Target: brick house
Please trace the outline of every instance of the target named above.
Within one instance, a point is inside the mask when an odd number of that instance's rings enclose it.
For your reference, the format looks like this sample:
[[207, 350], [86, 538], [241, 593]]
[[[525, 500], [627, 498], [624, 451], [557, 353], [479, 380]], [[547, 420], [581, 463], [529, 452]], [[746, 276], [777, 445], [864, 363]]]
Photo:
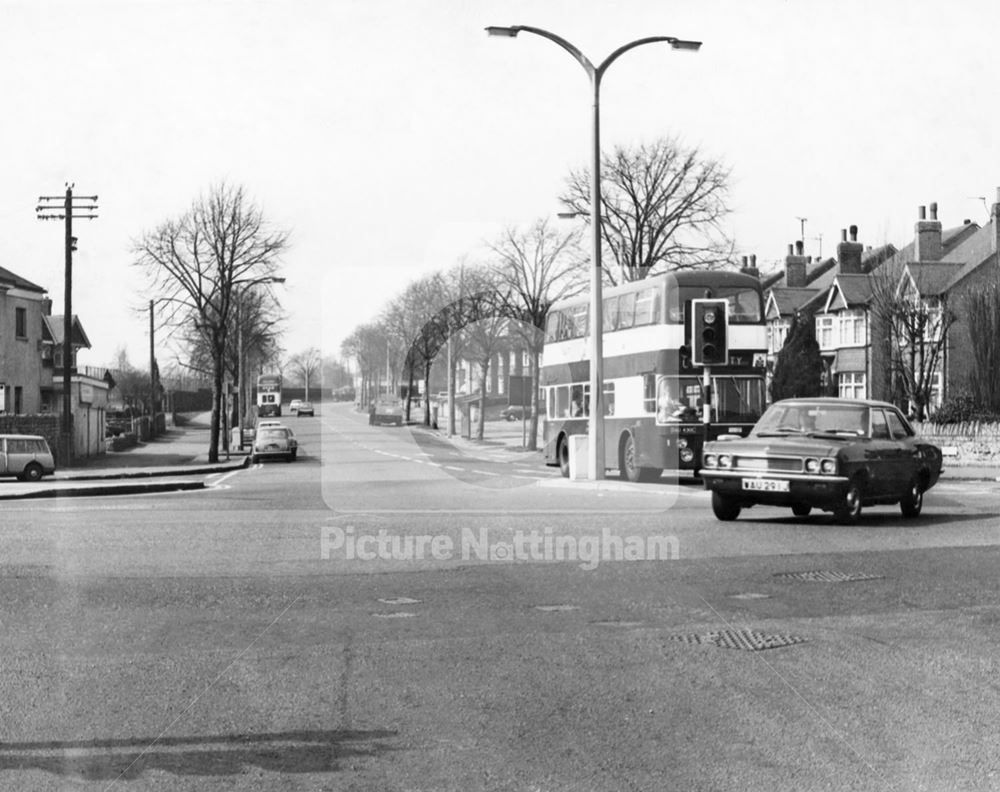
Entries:
[[[984, 227], [967, 220], [961, 225], [945, 230], [937, 217], [937, 205], [931, 203], [929, 219], [924, 207], [920, 208], [913, 241], [893, 254], [878, 270], [862, 267], [863, 271], [838, 274], [825, 295], [822, 307], [816, 316], [817, 338], [839, 396], [899, 401], [899, 389], [895, 383], [889, 363], [888, 333], [877, 326], [873, 311], [874, 290], [888, 288], [901, 298], [918, 299], [931, 308], [948, 306], [953, 310], [962, 296], [988, 282], [996, 271], [996, 204], [990, 224]], [[968, 329], [957, 310], [959, 319], [950, 330], [944, 347], [937, 381], [933, 387], [931, 405], [936, 407], [951, 392], [965, 385], [972, 364]]]
[[[897, 251], [892, 245], [866, 249], [857, 240], [857, 226], [850, 226], [851, 238], [843, 231], [836, 258], [814, 262], [802, 254], [802, 242], [797, 242], [795, 252], [790, 244], [784, 272], [765, 280], [765, 313], [768, 341], [768, 372], [772, 371], [774, 363], [785, 341], [795, 315], [815, 316], [817, 340], [824, 355], [824, 379], [831, 390], [841, 387], [836, 376], [838, 359], [837, 352], [841, 332], [850, 332], [853, 346], [854, 333], [858, 332], [854, 306], [828, 311], [829, 296], [838, 282], [858, 278], [867, 281], [867, 273], [874, 271]], [[840, 363], [847, 364], [849, 360], [846, 354]], [[853, 378], [844, 376], [844, 385]]]
[[43, 317], [50, 312], [51, 303], [46, 296], [46, 290], [0, 266], [0, 414], [34, 414], [42, 411], [41, 385], [43, 379], [42, 352]]

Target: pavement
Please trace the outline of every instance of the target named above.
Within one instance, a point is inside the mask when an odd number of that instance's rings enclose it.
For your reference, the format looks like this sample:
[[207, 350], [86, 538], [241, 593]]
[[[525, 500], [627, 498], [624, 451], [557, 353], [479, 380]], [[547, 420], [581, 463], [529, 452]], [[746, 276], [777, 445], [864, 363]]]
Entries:
[[164, 435], [121, 451], [110, 451], [95, 457], [75, 460], [72, 466], [62, 469], [38, 482], [24, 482], [6, 479], [0, 480], [0, 500], [144, 493], [200, 489], [206, 486], [204, 476], [211, 474], [222, 474], [246, 467], [250, 461], [246, 452], [232, 451], [228, 455], [221, 450], [219, 463], [209, 463], [208, 456], [210, 431], [209, 412], [186, 416], [176, 425], [168, 427]]

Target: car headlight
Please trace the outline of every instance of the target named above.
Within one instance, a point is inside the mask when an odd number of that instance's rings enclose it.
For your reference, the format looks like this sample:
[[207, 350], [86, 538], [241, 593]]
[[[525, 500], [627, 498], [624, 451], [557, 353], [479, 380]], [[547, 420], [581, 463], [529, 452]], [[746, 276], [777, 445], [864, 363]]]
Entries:
[[718, 456], [718, 464], [720, 468], [727, 468], [731, 467], [732, 463], [732, 457], [727, 454], [723, 454]]
[[705, 454], [703, 458], [703, 466], [712, 468], [717, 467], [718, 463], [717, 455], [713, 454]]
[[832, 475], [836, 473], [837, 469], [837, 463], [835, 459], [829, 458], [824, 458], [821, 463], [821, 471], [823, 474]]
[[805, 468], [806, 472], [811, 473], [815, 473], [819, 471], [820, 467], [820, 463], [818, 459], [812, 458], [807, 458], [805, 461]]

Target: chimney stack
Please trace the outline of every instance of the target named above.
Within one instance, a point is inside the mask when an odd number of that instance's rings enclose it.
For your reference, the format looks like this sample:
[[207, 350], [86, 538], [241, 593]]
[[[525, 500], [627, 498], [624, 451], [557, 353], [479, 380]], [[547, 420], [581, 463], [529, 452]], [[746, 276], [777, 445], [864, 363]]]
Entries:
[[806, 273], [807, 267], [807, 258], [802, 254], [803, 250], [803, 241], [798, 241], [794, 245], [790, 244], [788, 247], [788, 254], [785, 261], [785, 286], [793, 288], [801, 288], [807, 285]]
[[746, 274], [759, 278], [760, 274], [756, 266], [756, 255], [750, 255], [748, 264], [748, 256], [742, 256], [742, 266], [740, 272]]
[[837, 247], [838, 270], [840, 274], [863, 274], [862, 259], [863, 245], [857, 242], [857, 226], [853, 224], [850, 228], [850, 241], [848, 241], [848, 231], [842, 228], [842, 240]]
[[919, 218], [915, 227], [914, 260], [918, 262], [928, 262], [939, 261], [943, 253], [941, 236], [943, 227], [937, 217], [937, 203], [930, 204], [931, 212], [931, 219], [925, 219], [925, 207], [919, 207]]

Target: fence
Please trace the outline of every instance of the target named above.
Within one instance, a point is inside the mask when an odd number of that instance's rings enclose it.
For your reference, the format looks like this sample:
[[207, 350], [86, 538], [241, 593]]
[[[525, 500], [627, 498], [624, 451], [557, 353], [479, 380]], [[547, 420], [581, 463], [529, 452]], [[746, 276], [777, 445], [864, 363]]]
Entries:
[[952, 424], [938, 424], [930, 422], [913, 422], [913, 427], [922, 438], [941, 447], [945, 454], [947, 464], [969, 464], [1000, 463], [1000, 423], [972, 421]]

